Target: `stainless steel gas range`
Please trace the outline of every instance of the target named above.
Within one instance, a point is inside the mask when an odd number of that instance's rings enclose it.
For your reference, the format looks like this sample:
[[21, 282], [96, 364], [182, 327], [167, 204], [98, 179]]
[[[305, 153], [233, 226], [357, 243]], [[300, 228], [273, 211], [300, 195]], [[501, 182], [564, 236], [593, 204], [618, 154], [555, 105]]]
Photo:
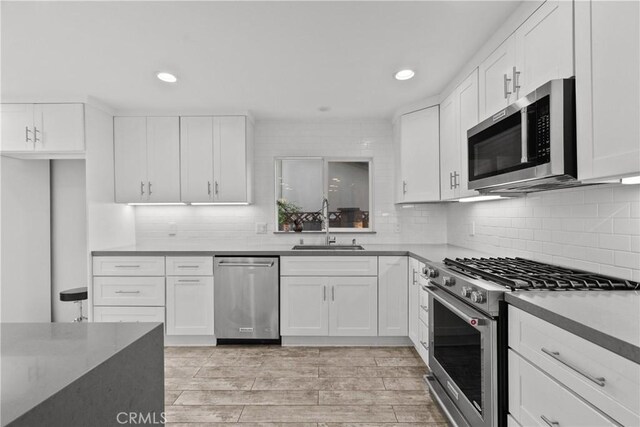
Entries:
[[538, 291], [585, 291], [630, 290], [638, 289], [640, 284], [597, 274], [547, 264], [520, 258], [459, 258], [454, 260], [446, 259], [441, 263], [427, 263], [422, 275], [427, 279], [426, 290], [429, 296], [430, 362], [431, 373], [425, 377], [431, 392], [454, 425], [463, 426], [485, 427], [506, 426], [507, 404], [507, 311], [503, 296], [507, 292]]

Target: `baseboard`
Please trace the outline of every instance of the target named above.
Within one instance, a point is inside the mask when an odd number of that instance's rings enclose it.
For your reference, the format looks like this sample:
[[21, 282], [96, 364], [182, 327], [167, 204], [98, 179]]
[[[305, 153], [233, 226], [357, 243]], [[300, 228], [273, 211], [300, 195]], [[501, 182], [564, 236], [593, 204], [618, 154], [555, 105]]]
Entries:
[[399, 337], [337, 337], [315, 336], [282, 336], [282, 346], [413, 346], [409, 338], [405, 336]]
[[169, 336], [165, 335], [164, 340], [164, 346], [213, 346], [217, 345], [216, 337], [211, 336], [187, 336], [183, 335], [177, 336]]

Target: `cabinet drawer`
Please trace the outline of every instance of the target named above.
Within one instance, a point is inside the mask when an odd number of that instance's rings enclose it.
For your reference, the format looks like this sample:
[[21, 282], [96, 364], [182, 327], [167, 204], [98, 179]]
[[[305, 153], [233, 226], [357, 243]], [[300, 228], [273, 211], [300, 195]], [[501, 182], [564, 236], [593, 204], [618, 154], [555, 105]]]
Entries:
[[551, 425], [579, 427], [607, 426], [616, 425], [610, 419], [582, 400], [511, 350], [509, 350], [509, 388], [510, 392], [509, 405], [509, 412], [520, 425], [547, 427]]
[[[640, 366], [629, 360], [515, 307], [509, 305], [509, 346], [553, 377], [596, 407], [613, 417], [623, 425], [640, 425]], [[605, 378], [601, 382], [598, 378]]]
[[428, 293], [420, 286], [420, 296], [419, 301], [420, 299], [419, 316], [420, 320], [427, 326], [429, 322], [429, 314]]
[[298, 256], [294, 257], [283, 257], [281, 260], [281, 275], [286, 276], [377, 276], [377, 257], [361, 256]]
[[165, 300], [165, 277], [94, 277], [93, 281], [93, 299], [94, 305], [119, 306], [164, 306]]
[[166, 257], [166, 272], [167, 276], [213, 276], [213, 256], [209, 257]]
[[94, 307], [93, 318], [93, 322], [160, 322], [164, 323], [165, 313], [163, 307]]
[[165, 261], [164, 257], [115, 257], [108, 256], [104, 257], [93, 257], [93, 276], [165, 276]]

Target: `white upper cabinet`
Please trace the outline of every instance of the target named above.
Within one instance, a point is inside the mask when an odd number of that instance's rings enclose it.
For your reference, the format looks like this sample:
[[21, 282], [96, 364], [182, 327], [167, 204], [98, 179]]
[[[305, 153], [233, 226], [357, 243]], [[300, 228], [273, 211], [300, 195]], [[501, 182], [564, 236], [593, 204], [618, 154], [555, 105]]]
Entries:
[[440, 137], [441, 199], [448, 200], [475, 195], [479, 193], [468, 189], [468, 159], [467, 130], [478, 123], [478, 72], [476, 68], [440, 105]]
[[529, 93], [550, 80], [570, 77], [574, 75], [573, 50], [573, 2], [564, 0], [548, 0], [515, 31], [516, 74], [512, 83], [515, 91], [516, 99]]
[[480, 112], [480, 121], [491, 116], [521, 97], [526, 95], [549, 80], [574, 76], [573, 47], [573, 2], [560, 0], [547, 0], [504, 42], [479, 66]]
[[129, 203], [141, 202], [160, 203], [180, 202], [180, 177], [179, 122], [177, 117], [114, 117], [115, 180], [115, 192], [116, 202]]
[[515, 64], [515, 42], [512, 36], [505, 41], [482, 62], [479, 67], [479, 89], [480, 121], [494, 114], [516, 100], [516, 96], [513, 93], [512, 75]]
[[1, 132], [2, 142], [1, 151], [8, 153], [14, 152], [29, 153], [80, 153], [84, 151], [84, 104], [1, 104], [0, 109], [0, 120], [2, 128]]
[[434, 106], [403, 115], [400, 119], [400, 170], [397, 203], [440, 201], [439, 144], [439, 106]]
[[576, 3], [576, 80], [578, 179], [583, 180], [593, 180], [640, 175], [640, 104], [637, 97], [640, 91], [640, 3], [633, 1], [585, 1]]
[[193, 202], [247, 203], [251, 201], [250, 174], [251, 137], [250, 124], [245, 116], [222, 116], [220, 117], [181, 117], [181, 157], [182, 201]]

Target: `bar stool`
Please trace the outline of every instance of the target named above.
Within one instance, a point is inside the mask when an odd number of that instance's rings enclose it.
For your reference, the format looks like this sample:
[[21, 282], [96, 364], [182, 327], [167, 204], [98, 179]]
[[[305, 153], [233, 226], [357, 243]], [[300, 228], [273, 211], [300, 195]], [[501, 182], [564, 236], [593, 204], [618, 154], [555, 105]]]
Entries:
[[66, 302], [73, 301], [78, 306], [78, 310], [79, 316], [72, 321], [75, 322], [82, 322], [83, 320], [87, 320], [87, 317], [83, 316], [82, 301], [88, 299], [87, 287], [80, 287], [66, 290], [60, 292], [60, 301]]

